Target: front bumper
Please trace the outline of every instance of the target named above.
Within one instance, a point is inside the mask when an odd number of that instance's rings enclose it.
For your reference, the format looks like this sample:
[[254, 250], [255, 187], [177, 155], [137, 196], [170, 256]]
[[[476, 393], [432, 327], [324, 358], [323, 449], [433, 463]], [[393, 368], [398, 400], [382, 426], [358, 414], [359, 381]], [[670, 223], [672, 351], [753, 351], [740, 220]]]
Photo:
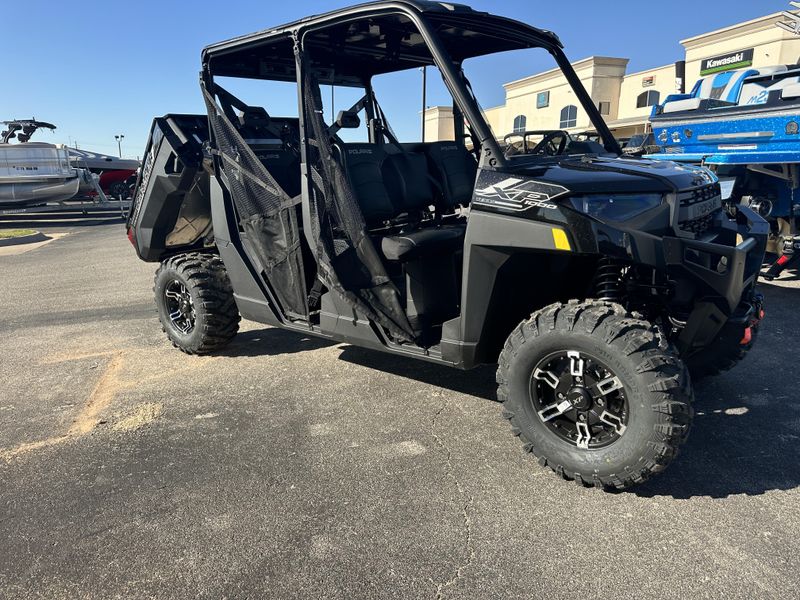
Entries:
[[672, 286], [671, 291], [662, 298], [670, 315], [680, 322], [681, 331], [674, 340], [682, 355], [688, 356], [709, 346], [719, 335], [728, 322], [734, 322], [744, 315], [761, 313], [761, 300], [756, 291], [756, 285], [763, 262], [770, 225], [749, 207], [739, 205], [736, 217], [732, 218], [723, 210], [717, 211], [707, 229], [696, 237], [672, 235], [659, 235], [637, 228], [614, 227], [607, 223], [592, 224], [592, 230], [577, 238], [585, 243], [580, 247], [589, 249], [593, 243], [600, 254], [636, 264], [647, 265], [665, 276], [665, 282]]
[[[765, 220], [748, 207], [739, 207], [736, 219], [732, 220], [723, 214], [717, 217], [714, 229], [720, 232], [714, 240], [706, 241], [678, 238], [664, 238], [664, 257], [670, 278], [688, 279], [695, 285], [695, 303], [687, 321], [676, 341], [678, 348], [682, 355], [687, 356], [706, 348], [724, 331], [745, 341], [750, 327], [757, 327], [764, 315], [763, 298], [755, 289], [765, 253], [769, 226]], [[734, 246], [716, 242], [721, 238], [739, 242]]]
[[[663, 242], [664, 261], [670, 276], [683, 275], [700, 281], [706, 292], [717, 296], [724, 301], [726, 312], [731, 313], [737, 308], [745, 291], [755, 285], [763, 262], [769, 230], [769, 224], [749, 207], [739, 206], [735, 222], [725, 217], [725, 213], [717, 215], [714, 230], [719, 232], [714, 239], [705, 241], [675, 237], [664, 237]], [[719, 242], [724, 238], [738, 242], [733, 246]]]

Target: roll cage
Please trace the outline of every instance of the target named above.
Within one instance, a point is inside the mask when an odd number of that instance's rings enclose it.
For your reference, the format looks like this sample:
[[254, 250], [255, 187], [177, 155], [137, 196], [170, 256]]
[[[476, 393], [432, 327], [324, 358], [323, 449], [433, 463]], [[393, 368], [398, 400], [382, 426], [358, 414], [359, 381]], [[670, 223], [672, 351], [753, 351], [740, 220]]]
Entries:
[[[502, 169], [509, 166], [481, 110], [461, 67], [466, 59], [507, 51], [542, 47], [553, 56], [601, 137], [606, 151], [620, 154], [621, 150], [562, 50], [562, 44], [555, 34], [514, 20], [474, 10], [464, 5], [420, 0], [395, 0], [368, 3], [304, 19], [279, 27], [250, 34], [208, 46], [202, 52], [202, 81], [209, 88], [217, 76], [297, 82], [302, 97], [302, 69], [310, 68], [321, 85], [363, 87], [370, 93], [372, 78], [378, 75], [425, 66], [437, 66], [453, 98], [456, 114], [464, 117], [476, 147], [481, 149], [481, 168]], [[462, 121], [456, 118], [457, 136]], [[379, 132], [370, 131], [371, 136], [378, 136]]]

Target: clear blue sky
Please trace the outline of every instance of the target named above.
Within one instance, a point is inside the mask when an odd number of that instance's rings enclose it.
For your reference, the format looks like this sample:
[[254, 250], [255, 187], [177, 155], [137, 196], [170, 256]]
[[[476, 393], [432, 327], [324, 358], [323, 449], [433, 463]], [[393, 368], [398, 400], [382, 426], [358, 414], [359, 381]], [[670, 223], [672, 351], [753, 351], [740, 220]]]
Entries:
[[[152, 116], [172, 112], [204, 112], [197, 82], [200, 52], [204, 45], [354, 3], [347, 0], [296, 0], [288, 2], [269, 0], [138, 0], [131, 2], [108, 0], [76, 0], [70, 3], [47, 0], [3, 1], [0, 41], [0, 119], [35, 117], [58, 125], [55, 134], [39, 133], [39, 140], [65, 143], [76, 140], [82, 148], [116, 154], [115, 134], [124, 133], [123, 155], [134, 157], [142, 154]], [[667, 2], [573, 0], [569, 3], [549, 0], [474, 0], [465, 2], [476, 8], [512, 17], [558, 33], [573, 61], [592, 55], [630, 57], [629, 72], [667, 64], [683, 57], [678, 40], [790, 7], [785, 0], [671, 0]], [[502, 83], [535, 73], [543, 66], [498, 58], [481, 60], [470, 73], [479, 98], [486, 107], [503, 103]], [[407, 78], [395, 83], [391, 100], [396, 105], [418, 97], [418, 83], [411, 93], [405, 86], [416, 82]], [[406, 111], [407, 118], [392, 122], [399, 132], [417, 130], [417, 112]], [[442, 87], [433, 81], [429, 104], [444, 103]], [[268, 111], [280, 113], [265, 102]], [[396, 112], [385, 106], [390, 116]]]

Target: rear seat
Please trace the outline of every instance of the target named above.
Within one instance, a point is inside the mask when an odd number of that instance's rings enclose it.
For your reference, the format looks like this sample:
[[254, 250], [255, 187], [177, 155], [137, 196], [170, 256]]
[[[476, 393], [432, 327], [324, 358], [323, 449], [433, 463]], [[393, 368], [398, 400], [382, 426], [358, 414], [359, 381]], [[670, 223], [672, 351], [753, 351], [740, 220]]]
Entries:
[[449, 210], [459, 206], [466, 206], [470, 203], [474, 190], [477, 173], [477, 164], [475, 159], [463, 145], [452, 142], [436, 142], [423, 144], [422, 147], [427, 157], [433, 173], [441, 184], [444, 203]]
[[[395, 235], [377, 236], [375, 240], [385, 259], [398, 262], [407, 262], [427, 257], [454, 253], [463, 247], [464, 226], [418, 226], [424, 211], [437, 203], [437, 188], [442, 187], [441, 194], [450, 203], [467, 197], [461, 182], [463, 169], [452, 159], [441, 157], [449, 151], [437, 152], [434, 159], [417, 152], [402, 152], [390, 145], [358, 144], [343, 144], [339, 151], [352, 188], [368, 227], [374, 229], [406, 215], [405, 224], [400, 233]], [[429, 175], [428, 162], [436, 162], [443, 173], [441, 183], [435, 182]], [[447, 173], [452, 173], [450, 180], [444, 179]]]
[[280, 131], [273, 127], [271, 119], [263, 107], [247, 107], [239, 117], [239, 131], [247, 144], [279, 185], [288, 196], [293, 198], [301, 193], [301, 184], [300, 159], [296, 151], [286, 148], [281, 136]]

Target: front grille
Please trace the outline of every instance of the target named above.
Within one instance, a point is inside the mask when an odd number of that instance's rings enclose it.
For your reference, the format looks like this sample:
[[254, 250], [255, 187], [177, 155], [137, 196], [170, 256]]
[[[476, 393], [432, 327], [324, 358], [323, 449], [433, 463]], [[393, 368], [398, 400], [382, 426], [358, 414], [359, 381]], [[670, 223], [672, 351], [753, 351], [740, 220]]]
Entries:
[[708, 229], [710, 229], [713, 223], [713, 216], [709, 215], [708, 216], [699, 218], [681, 223], [680, 222], [679, 227], [683, 232], [691, 233], [698, 237], [703, 235]]
[[715, 213], [722, 207], [721, 192], [719, 183], [709, 185], [678, 193], [679, 207], [678, 228], [685, 233], [698, 237], [702, 236], [712, 227]]

